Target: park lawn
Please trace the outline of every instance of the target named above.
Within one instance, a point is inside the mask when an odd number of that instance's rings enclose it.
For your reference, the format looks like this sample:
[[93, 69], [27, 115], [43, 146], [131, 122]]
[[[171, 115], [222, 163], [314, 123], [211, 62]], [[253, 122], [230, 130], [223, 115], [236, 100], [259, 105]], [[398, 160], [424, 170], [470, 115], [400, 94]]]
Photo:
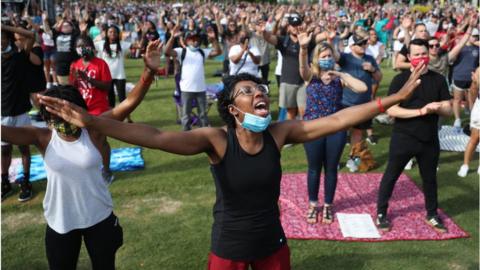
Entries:
[[[215, 198], [215, 190], [206, 155], [180, 156], [144, 148], [143, 155], [147, 167], [140, 171], [115, 173], [116, 180], [110, 187], [117, 215], [124, 230], [124, 244], [116, 255], [118, 269], [205, 269], [209, 250], [212, 219], [212, 208]], [[401, 241], [373, 243], [303, 240], [290, 240], [292, 269], [449, 269], [458, 270], [479, 268], [479, 176], [472, 171], [467, 178], [461, 179], [455, 174], [463, 161], [463, 153], [441, 152], [440, 169], [438, 173], [439, 205], [459, 225], [470, 234], [470, 238], [444, 241]], [[27, 203], [19, 203], [14, 194], [2, 203], [1, 269], [48, 269], [44, 243], [45, 222], [42, 210], [42, 201], [45, 193], [46, 181], [34, 182], [34, 198]], [[168, 130], [181, 130], [175, 119], [175, 107], [172, 97], [174, 86], [173, 79], [160, 78], [151, 88], [144, 101], [132, 115], [132, 120]], [[305, 154], [301, 144], [282, 151], [283, 172], [306, 172]], [[379, 144], [370, 147], [381, 166], [374, 171], [383, 172], [386, 165], [391, 127], [376, 124], [374, 128], [380, 139]], [[142, 70], [143, 63], [139, 60], [127, 60], [128, 81], [136, 82]], [[278, 90], [275, 83], [272, 64], [271, 69], [273, 118], [276, 119], [278, 103]], [[208, 83], [219, 82], [211, 74], [221, 66], [220, 62], [207, 61], [206, 73]], [[385, 94], [394, 72], [384, 68], [384, 79], [381, 85], [380, 96]], [[91, 269], [86, 250], [83, 245], [77, 269]], [[214, 105], [208, 113], [213, 126], [222, 125]], [[421, 181], [417, 167], [407, 172], [420, 187]], [[112, 147], [121, 147], [129, 145], [109, 138]], [[472, 162], [471, 167], [476, 168], [478, 160]], [[347, 161], [345, 152], [341, 162]]]

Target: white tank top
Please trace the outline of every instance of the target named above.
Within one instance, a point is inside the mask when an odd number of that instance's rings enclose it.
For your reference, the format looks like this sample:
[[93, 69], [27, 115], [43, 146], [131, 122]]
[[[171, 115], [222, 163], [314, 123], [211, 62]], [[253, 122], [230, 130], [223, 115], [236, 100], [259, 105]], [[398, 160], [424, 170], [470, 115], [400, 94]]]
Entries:
[[55, 130], [52, 130], [52, 136], [45, 152], [44, 160], [47, 177], [47, 185], [45, 197], [43, 203], [45, 217], [49, 226], [58, 233], [63, 234], [75, 229], [88, 228], [98, 223], [108, 217], [113, 212], [113, 202], [107, 185], [102, 176], [101, 170], [102, 164], [102, 158], [100, 153], [91, 141], [87, 130], [82, 128], [81, 136], [76, 141], [70, 142], [64, 140], [60, 138]]

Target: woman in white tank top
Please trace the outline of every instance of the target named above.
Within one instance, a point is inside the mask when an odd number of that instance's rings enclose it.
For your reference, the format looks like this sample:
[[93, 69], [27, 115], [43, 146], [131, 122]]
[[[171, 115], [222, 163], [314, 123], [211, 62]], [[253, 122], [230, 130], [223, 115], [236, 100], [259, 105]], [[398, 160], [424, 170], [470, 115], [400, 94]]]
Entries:
[[[13, 144], [24, 145], [35, 144], [43, 156], [48, 179], [45, 197], [43, 203], [45, 216], [47, 223], [46, 237], [45, 241], [48, 261], [50, 269], [75, 269], [83, 236], [92, 264], [92, 269], [115, 269], [115, 252], [123, 243], [123, 233], [116, 217], [113, 213], [113, 205], [108, 186], [102, 175], [102, 157], [100, 153], [101, 146], [106, 137], [99, 132], [86, 128], [80, 128], [68, 123], [54, 115], [42, 105], [40, 109], [40, 113], [48, 124], [48, 128], [40, 128], [31, 126], [18, 128], [2, 126], [2, 140]], [[141, 78], [127, 98], [116, 107], [102, 114], [103, 117], [121, 121], [137, 107], [145, 95], [160, 64], [161, 49], [162, 45], [159, 40], [148, 44], [145, 60], [145, 68]], [[47, 91], [44, 95], [66, 100], [81, 107], [86, 108], [86, 104], [78, 90], [72, 86], [59, 86]]]

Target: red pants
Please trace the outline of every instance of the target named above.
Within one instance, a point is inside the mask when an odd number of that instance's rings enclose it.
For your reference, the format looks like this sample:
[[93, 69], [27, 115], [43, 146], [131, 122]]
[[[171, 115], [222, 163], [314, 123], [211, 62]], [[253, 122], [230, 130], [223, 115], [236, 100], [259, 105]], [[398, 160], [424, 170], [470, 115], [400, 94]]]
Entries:
[[290, 252], [288, 246], [289, 245], [285, 245], [273, 254], [267, 257], [260, 259], [252, 261], [235, 261], [219, 257], [214, 254], [210, 252], [208, 259], [208, 270], [248, 270], [248, 267], [251, 266], [253, 270], [290, 270]]

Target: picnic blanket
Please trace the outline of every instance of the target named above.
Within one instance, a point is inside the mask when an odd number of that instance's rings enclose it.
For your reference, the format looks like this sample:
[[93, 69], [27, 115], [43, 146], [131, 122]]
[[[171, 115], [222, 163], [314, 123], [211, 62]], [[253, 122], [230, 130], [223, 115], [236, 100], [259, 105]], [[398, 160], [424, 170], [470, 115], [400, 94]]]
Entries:
[[[139, 147], [128, 147], [122, 148], [112, 149], [110, 163], [110, 167], [112, 171], [130, 171], [142, 169], [144, 168], [145, 164], [141, 154], [142, 149]], [[31, 157], [30, 176], [30, 181], [36, 181], [46, 179], [46, 172], [44, 166], [43, 158], [39, 155], [34, 155]], [[11, 165], [9, 169], [9, 176], [10, 182], [18, 181], [23, 178], [23, 168], [21, 158], [16, 158], [12, 160]]]
[[[345, 241], [383, 241], [406, 240], [442, 240], [469, 237], [468, 233], [464, 231], [449, 217], [439, 208], [439, 214], [448, 230], [448, 233], [438, 233], [425, 223], [425, 210], [423, 193], [407, 175], [401, 174], [389, 203], [389, 217], [392, 227], [390, 232], [380, 232], [381, 238], [343, 238], [339, 225], [337, 216], [335, 215], [334, 222], [330, 225], [319, 223], [311, 225], [306, 222], [306, 214], [308, 206], [307, 179], [306, 174], [302, 173], [295, 174], [284, 174], [282, 178], [280, 199], [281, 221], [287, 238], [300, 239], [315, 239]], [[354, 174], [340, 173], [338, 179], [334, 205], [334, 213], [369, 214], [375, 221], [376, 213], [376, 202], [379, 185], [382, 175], [381, 173], [358, 173]], [[323, 176], [322, 176], [318, 201], [323, 202]], [[321, 221], [321, 213], [318, 220]]]

